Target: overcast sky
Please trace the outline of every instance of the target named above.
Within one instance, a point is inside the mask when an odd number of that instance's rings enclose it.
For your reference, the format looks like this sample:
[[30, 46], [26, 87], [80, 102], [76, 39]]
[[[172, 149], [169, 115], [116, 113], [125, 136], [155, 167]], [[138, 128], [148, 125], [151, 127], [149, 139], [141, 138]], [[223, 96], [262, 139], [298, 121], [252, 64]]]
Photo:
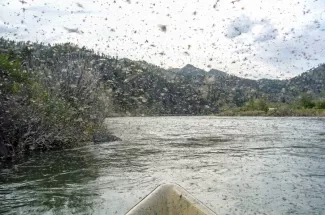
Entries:
[[[129, 58], [133, 60], [143, 60], [166, 68], [173, 67], [182, 67], [189, 63], [206, 70], [214, 68], [239, 76], [251, 78], [288, 78], [299, 74], [321, 63], [325, 63], [325, 0], [319, 0], [173, 0], [163, 0], [159, 1], [151, 0], [77, 0], [0, 0], [0, 36], [17, 40], [28, 40], [49, 43], [59, 43], [68, 41], [100, 51], [110, 55]], [[162, 26], [166, 26], [166, 32], [162, 31]]]

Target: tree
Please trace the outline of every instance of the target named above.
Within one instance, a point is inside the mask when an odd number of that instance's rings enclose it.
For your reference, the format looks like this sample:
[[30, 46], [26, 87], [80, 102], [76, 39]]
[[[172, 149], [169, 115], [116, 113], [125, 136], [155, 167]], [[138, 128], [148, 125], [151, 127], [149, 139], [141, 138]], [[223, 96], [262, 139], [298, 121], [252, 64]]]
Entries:
[[266, 99], [263, 97], [259, 98], [256, 102], [256, 109], [261, 111], [268, 112], [268, 105]]
[[301, 95], [299, 101], [299, 103], [300, 107], [308, 109], [314, 108], [316, 105], [314, 101], [313, 100], [312, 96], [309, 94], [304, 93], [304, 94]]
[[316, 104], [316, 108], [319, 109], [325, 109], [325, 102], [323, 99], [322, 101], [318, 101]]
[[247, 104], [246, 107], [247, 110], [254, 110], [255, 108], [255, 101], [252, 97]]

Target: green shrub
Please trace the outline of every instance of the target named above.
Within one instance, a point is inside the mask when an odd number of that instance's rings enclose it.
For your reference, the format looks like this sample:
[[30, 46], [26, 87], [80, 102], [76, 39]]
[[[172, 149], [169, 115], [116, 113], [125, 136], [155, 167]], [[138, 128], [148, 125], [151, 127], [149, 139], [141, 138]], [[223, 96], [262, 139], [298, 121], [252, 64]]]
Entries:
[[325, 101], [318, 101], [316, 104], [316, 108], [319, 109], [325, 109]]
[[263, 111], [266, 113], [267, 113], [269, 108], [266, 100], [263, 96], [262, 98], [258, 99], [256, 103], [256, 110]]
[[[31, 68], [24, 70], [18, 60], [12, 59], [8, 55], [0, 54], [0, 73], [1, 77], [0, 84], [0, 137], [2, 141], [0, 143], [0, 157], [12, 157], [31, 150], [46, 150], [56, 148], [69, 148], [92, 139], [92, 134], [101, 129], [103, 120], [103, 105], [98, 97], [100, 86], [95, 79], [73, 79], [72, 75], [68, 77], [61, 78], [54, 82], [44, 75], [42, 77], [42, 72]], [[71, 80], [79, 81], [80, 84], [78, 89], [73, 88], [73, 91], [69, 86], [74, 84]], [[79, 72], [75, 76], [86, 73], [82, 71]]]
[[300, 96], [299, 105], [300, 103], [300, 107], [308, 109], [314, 108], [316, 105], [314, 101], [313, 100], [312, 96], [308, 94], [303, 94]]
[[266, 113], [268, 112], [268, 107], [269, 109], [268, 105], [267, 100], [263, 97], [260, 98], [255, 100], [254, 99], [250, 99], [248, 103], [242, 108], [242, 111], [262, 111]]

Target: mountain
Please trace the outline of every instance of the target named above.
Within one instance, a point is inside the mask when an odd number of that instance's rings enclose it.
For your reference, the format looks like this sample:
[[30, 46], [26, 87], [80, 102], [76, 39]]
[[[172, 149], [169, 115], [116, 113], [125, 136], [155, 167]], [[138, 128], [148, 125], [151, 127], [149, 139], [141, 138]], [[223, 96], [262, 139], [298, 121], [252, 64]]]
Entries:
[[[244, 106], [251, 98], [264, 97], [271, 102], [284, 102], [289, 104], [297, 100], [298, 96], [303, 93], [308, 93], [317, 98], [321, 97], [325, 91], [325, 65], [321, 65], [289, 80], [273, 80], [269, 79], [253, 80], [239, 77], [214, 69], [207, 71], [188, 64], [182, 68], [167, 69], [142, 61], [134, 61], [125, 58], [121, 59], [115, 58], [89, 50], [84, 47], [79, 47], [69, 43], [63, 44], [48, 45], [36, 43], [15, 42], [0, 38], [0, 54], [18, 57], [22, 62], [23, 66], [37, 75], [46, 73], [52, 77], [48, 82], [52, 87], [64, 87], [75, 94], [69, 94], [65, 96], [79, 96], [81, 100], [83, 95], [74, 89], [79, 83], [80, 75], [85, 76], [83, 71], [87, 71], [87, 78], [96, 77], [100, 88], [98, 96], [105, 97], [106, 104], [105, 109], [106, 115], [142, 115], [155, 115], [174, 114], [178, 115], [189, 114], [195, 115], [217, 113], [224, 106], [232, 108]], [[67, 72], [71, 77], [71, 86], [60, 86], [60, 79], [67, 77]], [[68, 100], [74, 101], [73, 97]], [[82, 84], [91, 84], [87, 82]]]
[[325, 64], [322, 64], [317, 67], [310, 70], [287, 81], [287, 87], [290, 93], [294, 96], [296, 96], [303, 92], [304, 93], [308, 93], [312, 94], [317, 97], [321, 95], [321, 94], [325, 92]]
[[214, 69], [212, 69], [208, 72], [210, 76], [216, 77], [227, 76], [228, 74], [222, 71]]
[[190, 64], [188, 64], [182, 68], [178, 69], [171, 70], [175, 73], [175, 75], [183, 78], [189, 80], [187, 81], [191, 81], [195, 84], [199, 84], [198, 83], [202, 82], [207, 72], [201, 69], [197, 68]]
[[186, 77], [188, 77], [203, 78], [204, 76], [215, 77], [227, 76], [228, 74], [222, 71], [214, 69], [212, 69], [209, 71], [208, 72], [202, 69], [196, 67], [190, 64], [188, 64], [182, 68], [177, 68], [169, 69], [169, 71], [176, 73], [179, 75]]
[[204, 70], [197, 68], [190, 64], [187, 64], [187, 65], [177, 71], [176, 71], [179, 75], [195, 77], [196, 75], [196, 77], [200, 77], [204, 76], [206, 72]]

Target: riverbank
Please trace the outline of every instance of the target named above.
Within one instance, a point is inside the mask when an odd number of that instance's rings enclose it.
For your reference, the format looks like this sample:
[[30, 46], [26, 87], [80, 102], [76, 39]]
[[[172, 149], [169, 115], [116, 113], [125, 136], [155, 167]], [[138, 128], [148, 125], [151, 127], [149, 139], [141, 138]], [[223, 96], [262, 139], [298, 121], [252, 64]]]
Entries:
[[216, 116], [264, 116], [285, 117], [325, 117], [325, 110], [323, 109], [274, 109], [276, 110], [271, 110], [266, 112], [264, 111], [253, 111], [233, 110], [228, 110], [215, 115]]

